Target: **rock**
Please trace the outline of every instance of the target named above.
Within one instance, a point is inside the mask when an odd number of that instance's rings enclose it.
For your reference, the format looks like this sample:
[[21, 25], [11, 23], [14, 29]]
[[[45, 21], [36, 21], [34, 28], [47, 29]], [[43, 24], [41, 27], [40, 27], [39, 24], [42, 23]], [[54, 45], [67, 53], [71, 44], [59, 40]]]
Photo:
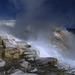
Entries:
[[56, 65], [58, 61], [57, 58], [45, 57], [47, 58], [42, 58], [36, 59], [36, 64], [43, 65], [48, 65], [46, 64], [52, 65]]
[[1, 40], [5, 40], [3, 39], [7, 40], [8, 38], [6, 36], [2, 35], [0, 35]]
[[27, 42], [24, 42], [16, 41], [18, 47], [21, 48], [25, 48], [25, 45], [27, 45]]
[[35, 55], [26, 55], [26, 57], [31, 58], [35, 58]]
[[[49, 73], [50, 74], [54, 72], [57, 72], [57, 75], [58, 75], [59, 72], [61, 73], [61, 72], [56, 65], [58, 61], [56, 58], [46, 57], [45, 58], [39, 58], [34, 61], [34, 62], [31, 63], [31, 65], [33, 70], [30, 70], [30, 72], [33, 72], [33, 73], [39, 73], [40, 74], [40, 73], [46, 74], [47, 73], [47, 74]], [[35, 68], [37, 68], [35, 69]], [[37, 70], [36, 70], [37, 69]], [[59, 75], [60, 75], [60, 74]]]
[[1, 59], [0, 60], [0, 67], [4, 67], [6, 63], [4, 63], [6, 62]]
[[23, 42], [17, 41], [16, 42], [19, 46], [22, 45], [24, 46], [27, 45], [27, 42]]
[[17, 45], [14, 45], [14, 44], [9, 41], [11, 40], [5, 39], [3, 41], [3, 47], [6, 49], [12, 49], [17, 48]]
[[0, 38], [0, 45], [2, 45], [2, 40]]
[[33, 55], [37, 52], [33, 51], [28, 51], [23, 54], [29, 55]]
[[37, 75], [39, 74], [31, 73], [25, 73], [22, 75]]
[[18, 61], [19, 63], [22, 68], [20, 68], [21, 70], [25, 72], [29, 70], [31, 70], [31, 64], [27, 61], [24, 60], [26, 59], [21, 59], [23, 60]]
[[20, 51], [17, 49], [11, 49], [13, 50], [7, 49], [9, 50], [5, 49], [5, 57], [18, 58], [20, 57]]
[[14, 68], [16, 67], [11, 67], [10, 69], [5, 72], [8, 74], [9, 74], [13, 73], [17, 71], [18, 70]]
[[7, 57], [16, 58], [20, 58], [22, 54], [26, 51], [28, 50], [24, 48], [21, 49], [15, 48], [13, 49], [1, 49], [0, 52], [2, 56], [3, 57]]
[[18, 71], [14, 73], [9, 75], [37, 75], [39, 74], [31, 73], [23, 73], [25, 72], [18, 70], [20, 71]]
[[6, 49], [12, 49], [17, 48], [17, 46], [9, 44], [7, 46], [7, 44], [3, 47]]
[[29, 72], [32, 72], [33, 73], [38, 71], [37, 68], [34, 69]]
[[23, 53], [29, 51], [25, 48], [19, 48], [20, 54], [20, 55], [25, 54]]
[[2, 58], [2, 54], [0, 52], [0, 58]]
[[29, 63], [27, 61], [23, 61], [20, 65], [25, 68], [27, 69], [29, 67]]
[[28, 51], [26, 52], [24, 52], [24, 54], [27, 58], [27, 60], [32, 60], [33, 61], [38, 58], [39, 58], [39, 57], [36, 50], [28, 49]]
[[24, 74], [24, 72], [20, 70], [17, 70], [17, 71], [9, 75], [20, 75]]
[[34, 58], [28, 58], [30, 59], [26, 59], [29, 61], [34, 61]]
[[58, 62], [57, 65], [58, 68], [62, 70], [70, 70], [71, 66], [70, 68], [70, 65], [65, 63], [65, 64], [61, 62]]
[[26, 48], [31, 48], [31, 45], [25, 45]]
[[72, 69], [69, 71], [67, 72], [70, 74], [75, 75], [75, 68], [73, 69]]
[[0, 45], [0, 49], [3, 49], [3, 45]]

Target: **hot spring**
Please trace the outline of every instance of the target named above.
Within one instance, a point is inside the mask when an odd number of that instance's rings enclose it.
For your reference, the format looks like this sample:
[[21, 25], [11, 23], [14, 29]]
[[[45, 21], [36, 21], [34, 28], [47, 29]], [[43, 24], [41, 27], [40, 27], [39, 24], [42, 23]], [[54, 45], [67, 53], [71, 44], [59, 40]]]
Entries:
[[[35, 38], [29, 38], [29, 40], [21, 39], [19, 39], [16, 37], [7, 33], [3, 32], [1, 34], [6, 36], [11, 39], [15, 38], [13, 39], [20, 41], [24, 41], [29, 42], [27, 43], [31, 45], [33, 49], [37, 50], [39, 56], [42, 57], [53, 57], [58, 58], [60, 64], [65, 66], [66, 65], [70, 66], [71, 68], [75, 68], [75, 41], [74, 43], [75, 39], [75, 37], [74, 39], [75, 35], [67, 31], [66, 29], [62, 28], [56, 28], [48, 32], [50, 34], [47, 35], [46, 33], [45, 36], [42, 32], [42, 36], [40, 33], [37, 39], [36, 40], [32, 40]], [[29, 36], [26, 36], [28, 37], [31, 36], [32, 37], [34, 36], [29, 35]], [[13, 43], [15, 44], [14, 41]]]

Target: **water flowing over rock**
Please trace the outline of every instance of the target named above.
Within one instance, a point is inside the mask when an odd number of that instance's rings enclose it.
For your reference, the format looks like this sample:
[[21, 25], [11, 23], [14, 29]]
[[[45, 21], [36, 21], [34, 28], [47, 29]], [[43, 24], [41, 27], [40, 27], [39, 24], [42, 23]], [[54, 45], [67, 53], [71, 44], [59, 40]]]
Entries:
[[50, 74], [50, 75], [54, 74], [58, 75], [65, 74], [63, 73], [65, 70], [60, 69], [57, 67], [58, 59], [53, 57], [42, 57], [44, 58], [39, 57], [39, 55], [36, 49], [33, 49], [32, 46], [27, 43], [28, 42], [17, 41], [14, 39], [9, 39], [8, 37], [1, 35], [0, 38], [0, 75], [41, 75], [39, 74], [45, 75]]
[[[25, 72], [27, 68], [28, 70], [29, 66], [30, 66], [28, 61], [34, 61], [35, 59], [35, 58], [39, 57], [36, 51], [36, 50], [31, 49], [31, 45], [28, 45], [27, 42], [15, 41], [15, 39], [10, 39], [7, 37], [3, 35], [1, 35], [0, 38], [0, 59], [1, 57], [0, 61], [0, 65], [1, 69], [0, 67], [0, 72], [3, 73], [1, 72], [6, 70], [6, 74], [10, 74], [14, 72], [15, 72], [14, 70], [16, 70], [16, 69], [20, 69]], [[15, 69], [13, 70], [12, 69], [13, 66], [14, 68], [13, 69]], [[11, 73], [11, 69], [12, 71], [12, 72]]]

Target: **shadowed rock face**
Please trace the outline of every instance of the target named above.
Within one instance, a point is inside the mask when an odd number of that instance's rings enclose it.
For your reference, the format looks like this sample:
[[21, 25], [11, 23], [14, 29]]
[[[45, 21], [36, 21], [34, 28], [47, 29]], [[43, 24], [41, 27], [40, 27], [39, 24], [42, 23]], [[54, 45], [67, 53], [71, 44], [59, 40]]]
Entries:
[[47, 58], [40, 58], [36, 60], [36, 64], [41, 65], [56, 65], [58, 61], [57, 58], [45, 57]]

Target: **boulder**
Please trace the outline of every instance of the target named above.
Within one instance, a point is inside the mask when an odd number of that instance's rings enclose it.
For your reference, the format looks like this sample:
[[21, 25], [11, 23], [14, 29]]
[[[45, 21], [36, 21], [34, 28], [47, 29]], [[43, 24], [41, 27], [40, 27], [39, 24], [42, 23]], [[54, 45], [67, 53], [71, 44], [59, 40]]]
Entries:
[[45, 57], [46, 58], [42, 58], [36, 59], [36, 64], [41, 65], [56, 65], [58, 61], [57, 58]]

